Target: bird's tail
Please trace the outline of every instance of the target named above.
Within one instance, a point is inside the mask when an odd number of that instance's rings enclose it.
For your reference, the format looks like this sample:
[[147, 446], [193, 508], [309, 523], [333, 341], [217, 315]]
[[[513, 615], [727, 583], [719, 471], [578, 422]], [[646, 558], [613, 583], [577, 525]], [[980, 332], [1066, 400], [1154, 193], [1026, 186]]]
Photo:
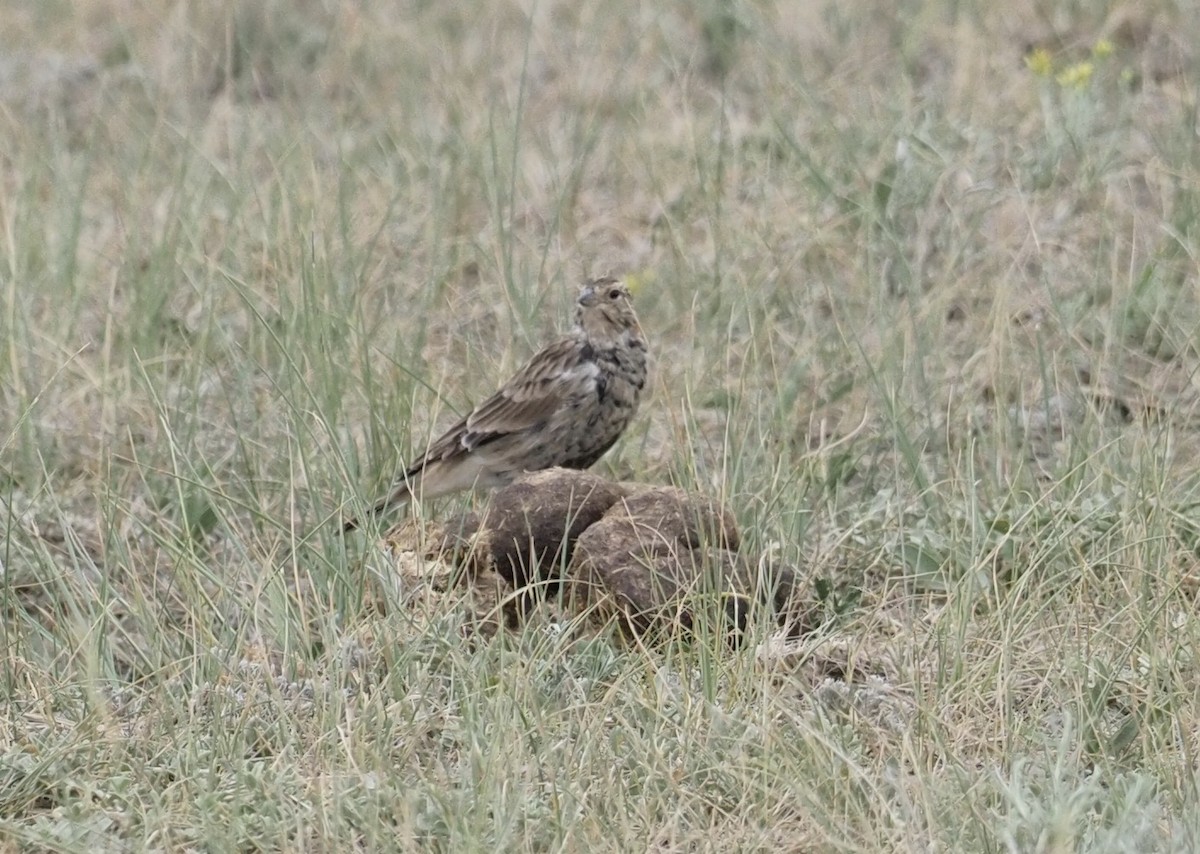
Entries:
[[[375, 504], [368, 513], [368, 517], [373, 517], [385, 512], [394, 507], [400, 506], [408, 503], [411, 498], [410, 484], [406, 480], [389, 495]], [[342, 531], [343, 535], [360, 528], [361, 521], [359, 517], [352, 517], [343, 524]]]

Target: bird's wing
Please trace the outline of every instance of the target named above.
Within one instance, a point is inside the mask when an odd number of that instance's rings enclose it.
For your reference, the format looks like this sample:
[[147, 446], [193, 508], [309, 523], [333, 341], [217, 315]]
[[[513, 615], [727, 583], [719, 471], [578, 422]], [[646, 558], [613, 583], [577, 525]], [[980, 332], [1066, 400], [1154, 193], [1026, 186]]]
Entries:
[[504, 386], [439, 437], [410, 465], [405, 479], [413, 479], [430, 463], [448, 461], [508, 435], [528, 429], [547, 419], [574, 393], [594, 378], [596, 367], [587, 357], [587, 345], [575, 338], [562, 338], [543, 349], [531, 359]]
[[567, 400], [595, 378], [597, 368], [586, 356], [586, 345], [574, 338], [564, 338], [548, 346], [531, 359], [502, 389], [476, 407], [466, 420], [462, 443], [465, 448], [472, 449], [504, 435], [529, 429], [545, 421]]
[[497, 392], [482, 402], [466, 417], [452, 427], [429, 447], [413, 467], [413, 474], [431, 461], [443, 460], [474, 449], [507, 435], [529, 429], [549, 418], [566, 400], [594, 378], [597, 368], [586, 356], [586, 345], [575, 338], [564, 338], [544, 348], [527, 363]]

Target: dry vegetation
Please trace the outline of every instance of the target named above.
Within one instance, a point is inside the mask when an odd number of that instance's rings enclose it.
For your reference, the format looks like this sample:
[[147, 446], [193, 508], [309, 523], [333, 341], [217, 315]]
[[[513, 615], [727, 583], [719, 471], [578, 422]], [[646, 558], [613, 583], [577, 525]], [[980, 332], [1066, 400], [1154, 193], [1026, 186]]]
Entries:
[[[240, 0], [223, 3], [3, 2], [0, 60], [0, 850], [1184, 851], [1199, 847], [1200, 590], [1200, 176], [1196, 2], [988, 2], [412, 3]], [[475, 634], [465, 597], [417, 571], [399, 579], [367, 535], [342, 541], [336, 520], [367, 502], [427, 433], [484, 394], [565, 320], [579, 279], [608, 272], [636, 276], [638, 308], [658, 355], [654, 397], [599, 472], [722, 495], [753, 545], [803, 568], [825, 616], [817, 634], [789, 645], [767, 635], [735, 653], [710, 636], [647, 650], [537, 612], [518, 630]]]

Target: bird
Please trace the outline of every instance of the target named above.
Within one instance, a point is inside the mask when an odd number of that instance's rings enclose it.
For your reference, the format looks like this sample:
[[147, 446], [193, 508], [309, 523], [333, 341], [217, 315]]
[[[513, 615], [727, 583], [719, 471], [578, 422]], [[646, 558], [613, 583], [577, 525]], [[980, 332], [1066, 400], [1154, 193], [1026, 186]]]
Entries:
[[[603, 277], [585, 283], [578, 294], [572, 330], [534, 355], [504, 386], [452, 426], [411, 463], [386, 496], [370, 509], [373, 517], [416, 500], [431, 499], [471, 489], [491, 490], [506, 485], [523, 473], [557, 467], [584, 470], [594, 465], [616, 442], [636, 414], [648, 380], [649, 347], [636, 314], [628, 286], [617, 278]], [[343, 533], [358, 529], [361, 520], [353, 517], [343, 524]]]

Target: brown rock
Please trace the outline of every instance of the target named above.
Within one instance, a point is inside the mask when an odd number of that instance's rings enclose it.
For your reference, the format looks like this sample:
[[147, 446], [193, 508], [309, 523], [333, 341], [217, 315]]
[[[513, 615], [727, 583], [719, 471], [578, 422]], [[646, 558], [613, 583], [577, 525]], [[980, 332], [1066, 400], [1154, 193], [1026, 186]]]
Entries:
[[603, 623], [615, 617], [626, 633], [640, 636], [717, 631], [736, 643], [750, 623], [768, 616], [795, 636], [812, 628], [815, 612], [799, 604], [797, 572], [743, 555], [733, 514], [714, 501], [676, 489], [631, 483], [615, 484], [585, 472], [558, 468], [525, 475], [496, 492], [484, 512], [463, 514], [440, 525], [425, 525], [402, 540], [426, 544], [412, 547], [429, 558], [457, 567], [473, 589], [489, 578], [504, 585], [511, 594], [481, 598], [489, 607], [487, 619], [514, 625], [540, 595], [565, 580], [568, 585], [564, 602], [570, 610], [588, 609]]
[[786, 567], [760, 568], [735, 552], [740, 540], [732, 515], [710, 502], [691, 497], [676, 489], [649, 487], [627, 497], [580, 536], [567, 574], [571, 585], [568, 598], [574, 608], [591, 607], [601, 621], [615, 615], [626, 633], [638, 634], [694, 630], [705, 615], [724, 619], [723, 629], [735, 641], [761, 606], [782, 623], [786, 617], [797, 585], [795, 573]]
[[640, 532], [641, 538], [681, 544], [691, 548], [697, 548], [705, 544], [716, 545], [736, 552], [740, 546], [740, 537], [735, 520], [729, 511], [712, 500], [691, 495], [678, 488], [626, 483], [623, 504], [627, 517]]
[[444, 524], [440, 551], [452, 554], [457, 562], [473, 570], [492, 569], [518, 589], [535, 582], [556, 581], [571, 558], [575, 542], [582, 532], [597, 521], [624, 493], [624, 487], [588, 473], [560, 468], [554, 468], [522, 476], [508, 486], [497, 491], [482, 514], [467, 513]]

